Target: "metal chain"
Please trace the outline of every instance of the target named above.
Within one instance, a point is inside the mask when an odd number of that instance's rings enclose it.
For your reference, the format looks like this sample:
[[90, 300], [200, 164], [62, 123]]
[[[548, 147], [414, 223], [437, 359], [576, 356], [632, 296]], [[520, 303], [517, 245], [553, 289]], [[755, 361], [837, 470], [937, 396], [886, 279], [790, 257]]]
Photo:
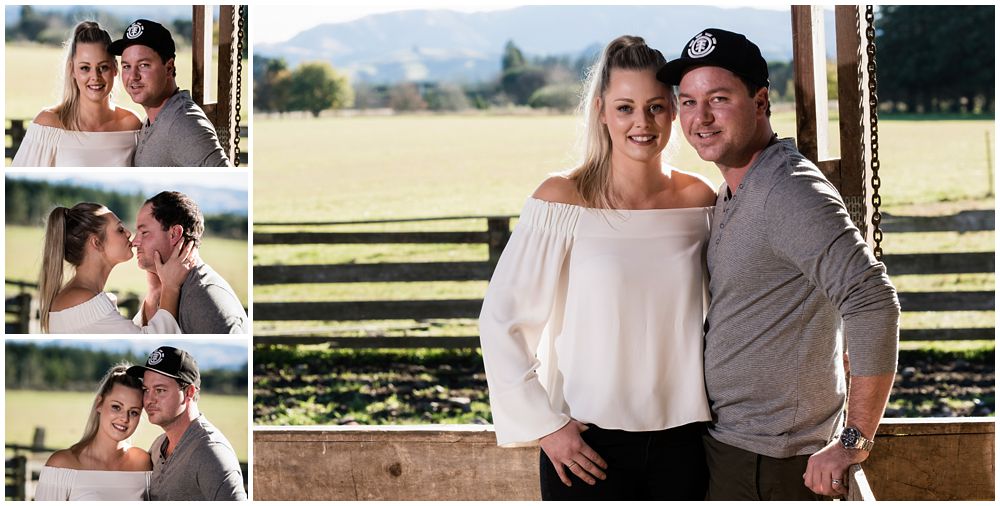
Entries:
[[867, 68], [868, 72], [869, 109], [870, 117], [871, 147], [871, 167], [872, 171], [871, 182], [873, 192], [871, 201], [873, 206], [872, 223], [873, 227], [874, 255], [876, 260], [881, 261], [883, 254], [881, 244], [883, 236], [880, 226], [882, 218], [880, 210], [881, 200], [879, 192], [881, 184], [879, 173], [880, 164], [878, 152], [878, 121], [877, 104], [878, 106], [875, 49], [874, 7], [867, 4], [865, 15], [867, 26], [866, 30], [867, 44], [866, 50], [868, 58]]
[[240, 136], [242, 81], [242, 56], [244, 48], [245, 26], [245, 12], [246, 6], [240, 6], [234, 11], [237, 18], [238, 34], [237, 52], [235, 56], [236, 62], [236, 92], [235, 115], [235, 136], [233, 140], [235, 151], [235, 155], [234, 166], [239, 166], [240, 162]]

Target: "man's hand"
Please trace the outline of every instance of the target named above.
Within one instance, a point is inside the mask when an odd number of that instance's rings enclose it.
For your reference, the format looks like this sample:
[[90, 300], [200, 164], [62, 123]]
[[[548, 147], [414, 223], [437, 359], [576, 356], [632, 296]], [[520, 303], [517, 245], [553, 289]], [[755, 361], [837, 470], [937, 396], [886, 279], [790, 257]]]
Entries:
[[590, 447], [585, 442], [579, 434], [589, 429], [587, 425], [575, 420], [571, 421], [558, 430], [541, 438], [539, 442], [542, 449], [548, 457], [561, 480], [567, 486], [571, 486], [572, 482], [566, 474], [567, 469], [577, 476], [583, 481], [591, 485], [597, 484], [595, 478], [603, 480], [607, 477], [603, 470], [607, 468], [607, 463]]
[[809, 458], [806, 471], [803, 476], [805, 485], [815, 493], [827, 496], [840, 496], [845, 494], [848, 488], [847, 479], [847, 471], [850, 465], [862, 462], [867, 458], [869, 452], [862, 450], [849, 450], [844, 448], [839, 439], [832, 442]]

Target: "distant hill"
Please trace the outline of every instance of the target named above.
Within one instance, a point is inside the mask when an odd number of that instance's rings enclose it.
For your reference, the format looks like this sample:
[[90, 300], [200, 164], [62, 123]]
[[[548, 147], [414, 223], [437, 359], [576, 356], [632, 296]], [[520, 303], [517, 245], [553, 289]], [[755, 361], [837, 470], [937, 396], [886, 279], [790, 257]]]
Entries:
[[[715, 27], [742, 32], [759, 45], [766, 60], [789, 61], [792, 57], [790, 12], [747, 8], [731, 9], [695, 6], [525, 6], [507, 10], [478, 13], [465, 13], [443, 10], [414, 10], [372, 15], [352, 22], [321, 25], [305, 31], [282, 43], [254, 45], [256, 56], [284, 57], [292, 68], [303, 61], [326, 60], [335, 67], [349, 72], [354, 80], [376, 83], [391, 83], [407, 80], [475, 82], [494, 78], [500, 72], [500, 55], [506, 40], [512, 40], [526, 55], [535, 56], [592, 54], [593, 49], [622, 34], [640, 35], [670, 58], [677, 55], [686, 41], [700, 28]], [[831, 11], [825, 17], [828, 54], [834, 50], [833, 16]]]

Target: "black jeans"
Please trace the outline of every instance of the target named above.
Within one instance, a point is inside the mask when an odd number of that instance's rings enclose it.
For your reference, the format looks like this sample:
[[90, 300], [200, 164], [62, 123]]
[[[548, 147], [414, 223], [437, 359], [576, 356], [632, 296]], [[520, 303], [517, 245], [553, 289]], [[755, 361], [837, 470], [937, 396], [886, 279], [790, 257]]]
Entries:
[[805, 486], [803, 477], [810, 455], [802, 455], [785, 458], [775, 458], [758, 454], [728, 445], [717, 440], [706, 434], [704, 438], [705, 452], [711, 478], [706, 499], [730, 501], [735, 500], [777, 500], [782, 501], [829, 500], [832, 498], [816, 494]]
[[660, 431], [637, 432], [603, 429], [592, 424], [581, 436], [608, 464], [605, 481], [598, 479], [596, 485], [588, 485], [570, 471], [565, 471], [573, 483], [569, 488], [562, 483], [546, 454], [540, 450], [540, 483], [542, 500], [704, 500], [708, 479], [702, 437], [705, 433], [705, 424], [700, 422]]

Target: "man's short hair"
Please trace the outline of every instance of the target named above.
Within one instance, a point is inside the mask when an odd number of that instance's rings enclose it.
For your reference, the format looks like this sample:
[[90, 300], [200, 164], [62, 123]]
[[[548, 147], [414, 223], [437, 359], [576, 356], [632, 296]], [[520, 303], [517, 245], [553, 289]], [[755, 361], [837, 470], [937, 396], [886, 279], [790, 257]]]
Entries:
[[179, 225], [183, 228], [185, 241], [193, 241], [195, 247], [199, 247], [204, 229], [204, 218], [196, 203], [183, 193], [172, 191], [164, 191], [148, 199], [144, 204], [150, 204], [152, 215], [161, 226], [164, 231], [175, 225]]
[[753, 98], [761, 87], [768, 89], [767, 100], [766, 116], [771, 117], [771, 104], [769, 92], [769, 87], [767, 86], [756, 83], [749, 78], [739, 74], [733, 74], [737, 76], [745, 86], [750, 97]]

